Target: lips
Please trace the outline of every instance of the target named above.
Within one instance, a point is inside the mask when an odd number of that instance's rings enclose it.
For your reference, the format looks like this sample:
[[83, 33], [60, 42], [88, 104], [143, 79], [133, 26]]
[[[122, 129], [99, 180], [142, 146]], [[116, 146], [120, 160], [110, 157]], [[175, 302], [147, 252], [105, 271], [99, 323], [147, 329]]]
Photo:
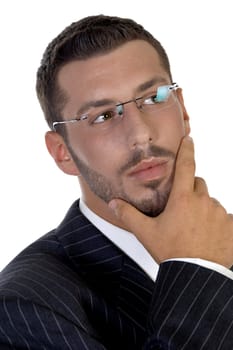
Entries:
[[158, 179], [166, 175], [167, 171], [168, 158], [158, 158], [150, 157], [152, 158], [145, 159], [138, 164], [138, 165], [131, 169], [129, 175], [132, 179], [133, 178], [144, 181], [149, 181]]

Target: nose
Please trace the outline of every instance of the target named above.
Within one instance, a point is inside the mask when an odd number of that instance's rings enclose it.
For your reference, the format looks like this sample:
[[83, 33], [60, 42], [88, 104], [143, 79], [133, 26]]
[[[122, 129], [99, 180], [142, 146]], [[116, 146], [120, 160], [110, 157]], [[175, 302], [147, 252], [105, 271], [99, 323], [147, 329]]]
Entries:
[[148, 144], [152, 142], [154, 137], [156, 137], [154, 128], [151, 124], [151, 120], [137, 105], [134, 100], [133, 102], [124, 106], [124, 116], [123, 120], [124, 128], [124, 133], [127, 137], [127, 141], [130, 147], [131, 148], [144, 147], [148, 146]]

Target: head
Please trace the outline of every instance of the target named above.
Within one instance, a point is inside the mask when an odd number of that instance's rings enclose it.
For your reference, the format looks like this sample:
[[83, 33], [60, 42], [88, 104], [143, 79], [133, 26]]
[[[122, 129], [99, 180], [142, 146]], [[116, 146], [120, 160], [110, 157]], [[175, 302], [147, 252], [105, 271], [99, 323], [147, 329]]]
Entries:
[[[176, 155], [182, 137], [189, 132], [188, 116], [184, 107], [181, 90], [174, 90], [165, 106], [150, 112], [142, 108], [140, 97], [154, 96], [159, 86], [169, 85], [173, 82], [169, 62], [166, 52], [159, 42], [140, 25], [129, 19], [99, 15], [85, 18], [70, 25], [50, 43], [45, 52], [37, 76], [37, 94], [47, 122], [52, 131], [46, 134], [46, 141], [48, 149], [60, 168], [67, 173], [79, 176], [84, 197], [91, 208], [99, 213], [97, 207], [104, 211], [108, 201], [115, 197], [123, 198], [148, 215], [157, 215], [164, 209], [171, 189]], [[121, 116], [107, 120], [93, 118], [107, 111], [117, 104], [121, 104]], [[53, 131], [53, 123], [74, 119], [86, 116], [75, 123], [59, 124]], [[109, 114], [104, 114], [104, 118], [109, 118]]]
[[[87, 17], [77, 22], [73, 23], [62, 31], [48, 46], [44, 54], [39, 68], [37, 74], [37, 83], [36, 85], [37, 95], [48, 125], [52, 130], [52, 122], [63, 119], [62, 111], [68, 97], [61, 87], [58, 83], [58, 73], [62, 67], [70, 62], [77, 60], [81, 61], [105, 54], [130, 41], [135, 40], [144, 40], [151, 44], [160, 55], [161, 63], [172, 81], [169, 62], [166, 52], [158, 41], [147, 31], [143, 27], [132, 20], [123, 18], [100, 15]], [[65, 134], [65, 127], [60, 132]]]

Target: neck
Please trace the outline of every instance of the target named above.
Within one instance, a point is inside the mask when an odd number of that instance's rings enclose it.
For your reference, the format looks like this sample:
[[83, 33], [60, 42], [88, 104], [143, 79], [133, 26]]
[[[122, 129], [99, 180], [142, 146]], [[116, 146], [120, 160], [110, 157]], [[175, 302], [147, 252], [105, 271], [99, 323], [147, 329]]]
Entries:
[[82, 198], [83, 200], [88, 207], [90, 209], [97, 215], [114, 225], [126, 230], [128, 230], [127, 229], [120, 220], [116, 217], [114, 213], [109, 207], [107, 203], [93, 193], [85, 182], [84, 180], [79, 178], [80, 188], [81, 186]]

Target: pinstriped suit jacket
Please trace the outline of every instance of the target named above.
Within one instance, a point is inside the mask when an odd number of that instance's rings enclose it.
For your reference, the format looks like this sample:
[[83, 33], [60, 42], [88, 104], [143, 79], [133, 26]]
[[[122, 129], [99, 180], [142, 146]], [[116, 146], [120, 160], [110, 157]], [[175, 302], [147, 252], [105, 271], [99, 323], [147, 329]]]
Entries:
[[154, 284], [139, 267], [95, 228], [80, 212], [76, 201], [58, 228], [47, 234], [27, 248], [8, 265], [0, 274], [0, 349], [63, 349], [93, 350], [106, 349], [180, 349], [233, 349], [233, 281], [213, 271], [189, 263], [175, 262], [168, 262], [161, 264], [157, 280]]

